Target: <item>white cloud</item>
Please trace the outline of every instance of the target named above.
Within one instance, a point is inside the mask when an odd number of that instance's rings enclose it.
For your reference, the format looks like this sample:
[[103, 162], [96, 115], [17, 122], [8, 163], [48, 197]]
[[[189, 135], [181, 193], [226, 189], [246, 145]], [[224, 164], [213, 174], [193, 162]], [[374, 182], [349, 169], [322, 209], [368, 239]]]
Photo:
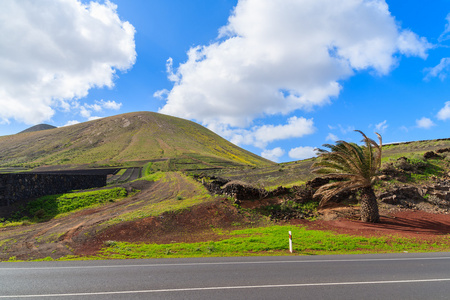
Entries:
[[329, 133], [326, 138], [326, 141], [332, 141], [334, 142], [339, 140], [339, 138], [335, 135], [331, 133]]
[[80, 115], [85, 118], [89, 118], [91, 115], [91, 111], [86, 108], [85, 106], [81, 106], [80, 109]]
[[428, 72], [427, 73], [425, 77], [425, 80], [429, 80], [432, 77], [438, 77], [442, 81], [447, 77], [448, 73], [450, 70], [450, 58], [446, 57], [441, 59], [440, 63], [436, 66], [432, 68], [428, 68], [424, 70]]
[[340, 124], [338, 126], [342, 134], [347, 134], [347, 133], [355, 131], [355, 130], [354, 126], [347, 126], [345, 127]]
[[300, 147], [294, 148], [289, 151], [289, 157], [291, 158], [300, 160], [301, 159], [305, 159], [317, 156], [316, 155], [315, 148], [307, 146], [304, 147]]
[[384, 120], [384, 121], [375, 125], [376, 130], [382, 133], [383, 132], [388, 128], [387, 121], [388, 120]]
[[26, 0], [21, 1], [3, 0], [0, 12], [0, 31], [2, 35], [0, 42], [0, 105], [0, 120], [14, 119], [18, 121], [32, 124], [39, 123], [52, 117], [55, 108], [70, 109], [69, 101], [86, 96], [92, 87], [113, 87], [117, 69], [124, 72], [134, 64], [136, 57], [134, 36], [135, 30], [131, 24], [120, 20], [115, 5], [108, 1], [103, 3], [91, 2], [84, 4], [76, 0], [55, 1], [47, 0], [38, 1]]
[[79, 107], [81, 116], [90, 120], [101, 118], [102, 117], [91, 117], [93, 111], [98, 112], [96, 113], [101, 112], [105, 109], [114, 110], [119, 110], [122, 105], [122, 103], [118, 103], [114, 101], [107, 101], [102, 100], [98, 101], [95, 101], [95, 103], [91, 105], [85, 103], [84, 105], [80, 106]]
[[234, 143], [238, 145], [252, 145], [261, 148], [265, 148], [270, 143], [277, 140], [282, 140], [290, 138], [297, 138], [314, 133], [316, 129], [314, 126], [313, 119], [308, 119], [301, 117], [294, 117], [289, 118], [287, 124], [281, 125], [271, 125], [253, 126], [250, 130], [242, 129], [232, 129], [227, 126], [216, 124], [210, 125], [209, 128], [210, 129], [229, 139]]
[[444, 104], [446, 105], [438, 112], [437, 117], [440, 120], [446, 120], [450, 118], [450, 101], [448, 101]]
[[102, 109], [102, 107], [98, 104], [96, 103], [92, 105], [86, 104], [85, 103], [85, 107], [97, 112], [101, 111]]
[[285, 153], [285, 151], [279, 147], [276, 147], [276, 148], [269, 150], [264, 150], [261, 154], [261, 156], [272, 161], [277, 162], [278, 162], [279, 158], [283, 156]]
[[446, 17], [447, 23], [444, 31], [440, 36], [438, 40], [441, 42], [446, 40], [450, 39], [450, 12]]
[[426, 60], [427, 56], [427, 51], [434, 46], [427, 42], [426, 38], [422, 37], [421, 38], [416, 34], [408, 30], [404, 30], [400, 35], [398, 39], [398, 47], [401, 53], [407, 56], [418, 56]]
[[67, 126], [76, 125], [74, 124], [79, 124], [80, 122], [76, 120], [72, 120], [68, 121], [64, 126], [63, 124], [63, 127]]
[[435, 125], [431, 119], [424, 117], [416, 121], [416, 125], [418, 128], [429, 129]]
[[166, 89], [164, 89], [156, 91], [153, 95], [153, 97], [163, 100], [166, 99], [166, 98], [169, 93], [170, 92]]
[[88, 118], [88, 121], [96, 120], [101, 119], [104, 117], [96, 116], [92, 116]]
[[98, 102], [99, 103], [97, 104], [106, 109], [115, 110], [119, 110], [121, 108], [122, 104], [123, 103], [118, 103], [114, 101], [106, 101], [102, 100]]
[[168, 79], [174, 82], [173, 90], [155, 93], [155, 97], [166, 95], [166, 104], [159, 112], [199, 121], [205, 125], [223, 124], [235, 127], [249, 127], [254, 119], [269, 115], [290, 113], [298, 109], [308, 109], [329, 103], [331, 98], [338, 96], [342, 87], [338, 82], [353, 75], [355, 71], [370, 70], [380, 74], [387, 74], [397, 63], [398, 54], [426, 57], [426, 52], [431, 46], [427, 41], [408, 30], [402, 30], [391, 15], [384, 0], [304, 0], [300, 1], [242, 0], [237, 5], [226, 26], [220, 29], [219, 39], [210, 45], [193, 47], [188, 52], [188, 60], [174, 70], [172, 59], [167, 60]]

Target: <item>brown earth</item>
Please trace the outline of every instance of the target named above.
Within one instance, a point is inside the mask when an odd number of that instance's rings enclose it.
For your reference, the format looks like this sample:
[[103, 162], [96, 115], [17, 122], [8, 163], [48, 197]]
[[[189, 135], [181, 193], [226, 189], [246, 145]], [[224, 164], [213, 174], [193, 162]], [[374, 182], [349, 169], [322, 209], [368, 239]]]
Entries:
[[[251, 226], [264, 226], [270, 222], [244, 210], [239, 210], [226, 199], [219, 197], [212, 198], [208, 201], [182, 211], [167, 213], [112, 225], [105, 224], [106, 221], [116, 218], [126, 213], [144, 208], [147, 204], [176, 199], [181, 194], [185, 199], [195, 196], [201, 187], [178, 173], [168, 173], [165, 179], [157, 182], [139, 181], [129, 184], [128, 189], [140, 189], [140, 193], [120, 201], [95, 208], [85, 210], [43, 223], [25, 226], [0, 228], [0, 260], [6, 260], [12, 256], [25, 260], [49, 257], [56, 258], [72, 254], [79, 255], [93, 255], [104, 246], [106, 241], [117, 241], [161, 243], [209, 241], [222, 239], [223, 236], [216, 234], [214, 229], [237, 229]], [[381, 223], [375, 224], [364, 223], [358, 220], [359, 214], [358, 208], [339, 207], [320, 211], [320, 219], [315, 221], [301, 220], [293, 220], [283, 223], [304, 226], [309, 229], [332, 231], [338, 233], [370, 237], [391, 235], [419, 239], [423, 241], [434, 241], [450, 234], [450, 215], [429, 213], [421, 211], [401, 210], [391, 207], [381, 207]], [[245, 201], [241, 206], [250, 208], [262, 203], [258, 201]], [[279, 201], [276, 199], [262, 201], [265, 205]]]
[[318, 230], [325, 230], [343, 234], [371, 237], [384, 236], [389, 235], [416, 239], [426, 241], [432, 241], [444, 236], [450, 234], [450, 214], [437, 214], [416, 210], [402, 209], [404, 210], [388, 209], [380, 209], [380, 223], [365, 223], [359, 220], [359, 212], [358, 208], [334, 208], [336, 209], [326, 210], [321, 212], [321, 220], [316, 221], [298, 220], [293, 220], [291, 224], [304, 225], [309, 229]]

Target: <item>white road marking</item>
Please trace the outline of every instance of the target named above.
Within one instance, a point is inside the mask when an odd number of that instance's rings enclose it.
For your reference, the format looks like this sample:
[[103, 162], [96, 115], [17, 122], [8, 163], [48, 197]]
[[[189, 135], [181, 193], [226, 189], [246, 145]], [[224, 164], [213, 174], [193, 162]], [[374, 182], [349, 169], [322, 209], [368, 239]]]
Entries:
[[292, 264], [319, 263], [342, 262], [348, 263], [349, 262], [369, 262], [392, 261], [409, 261], [432, 260], [448, 260], [450, 257], [426, 257], [422, 258], [392, 258], [370, 259], [354, 259], [332, 260], [321, 260], [283, 261], [258, 261], [240, 262], [236, 261], [232, 262], [212, 262], [190, 263], [170, 263], [166, 264], [162, 263], [158, 264], [143, 264], [111, 265], [89, 266], [66, 266], [44, 267], [20, 267], [19, 263], [16, 267], [8, 267], [2, 268], [0, 262], [0, 271], [5, 270], [43, 270], [66, 269], [80, 269], [113, 268], [128, 268], [151, 267], [169, 267], [176, 266], [174, 267], [191, 266], [218, 265], [229, 265], [262, 264], [283, 264], [287, 263]]
[[195, 291], [225, 290], [240, 289], [249, 289], [272, 288], [304, 287], [333, 286], [356, 285], [385, 284], [413, 283], [434, 282], [441, 282], [450, 281], [450, 278], [444, 278], [440, 279], [432, 279], [410, 280], [380, 281], [352, 282], [317, 283], [286, 284], [274, 285], [265, 285], [243, 286], [230, 286], [216, 287], [188, 288], [166, 289], [145, 290], [129, 291], [98, 292], [84, 293], [51, 294], [33, 295], [18, 295], [0, 296], [0, 298], [27, 298], [48, 297], [91, 296], [106, 295], [129, 294], [158, 293], [176, 292]]

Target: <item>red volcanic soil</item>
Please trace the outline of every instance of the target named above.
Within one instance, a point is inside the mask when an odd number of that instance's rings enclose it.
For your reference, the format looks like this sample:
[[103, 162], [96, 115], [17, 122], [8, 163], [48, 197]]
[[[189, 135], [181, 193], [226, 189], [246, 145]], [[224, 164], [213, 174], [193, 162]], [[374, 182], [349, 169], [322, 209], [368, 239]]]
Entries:
[[[381, 211], [380, 223], [364, 223], [357, 219], [359, 212], [355, 209], [348, 209], [342, 214], [348, 217], [337, 217], [337, 219], [327, 221], [325, 220], [310, 221], [304, 220], [293, 220], [291, 224], [300, 224], [306, 226], [308, 229], [332, 231], [337, 233], [370, 237], [375, 236], [384, 236], [389, 235], [431, 241], [443, 236], [450, 234], [450, 214], [437, 214], [414, 210], [404, 210], [395, 212]], [[336, 210], [323, 213], [326, 220], [326, 214], [336, 214]]]

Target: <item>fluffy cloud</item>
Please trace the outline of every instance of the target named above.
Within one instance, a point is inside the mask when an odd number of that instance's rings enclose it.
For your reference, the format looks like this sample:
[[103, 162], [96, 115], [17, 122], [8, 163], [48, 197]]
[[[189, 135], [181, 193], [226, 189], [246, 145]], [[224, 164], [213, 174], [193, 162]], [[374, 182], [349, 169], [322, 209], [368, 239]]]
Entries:
[[85, 103], [85, 104], [79, 107], [81, 116], [90, 120], [94, 120], [102, 117], [92, 116], [93, 111], [94, 112], [98, 113], [103, 111], [104, 109], [113, 110], [119, 110], [122, 105], [122, 103], [118, 103], [114, 101], [107, 101], [102, 100], [98, 101], [94, 101], [96, 102], [93, 104], [89, 104]]
[[103, 108], [113, 110], [119, 110], [121, 108], [122, 104], [123, 103], [118, 103], [114, 101], [107, 101], [101, 100], [99, 103]]
[[125, 71], [134, 64], [136, 57], [134, 37], [135, 29], [130, 23], [122, 21], [117, 14], [115, 5], [107, 1], [103, 4], [92, 2], [84, 4], [76, 0], [57, 1], [45, 0], [40, 1], [26, 0], [19, 1], [3, 0], [0, 12], [0, 31], [2, 35], [0, 42], [0, 120], [7, 121], [11, 119], [27, 123], [39, 123], [52, 117], [55, 108], [71, 109], [70, 100], [85, 97], [92, 87], [113, 87], [117, 70]]
[[388, 127], [387, 122], [387, 120], [384, 120], [384, 121], [375, 125], [376, 130], [380, 132], [384, 132], [387, 128]]
[[438, 119], [442, 120], [446, 120], [450, 118], [450, 101], [448, 101], [444, 104], [446, 105], [438, 112], [437, 117]]
[[347, 134], [347, 133], [355, 131], [355, 130], [354, 126], [344, 126], [340, 124], [337, 127], [340, 131], [342, 134]]
[[315, 148], [307, 146], [304, 147], [299, 147], [291, 149], [288, 154], [290, 158], [299, 160], [301, 159], [305, 159], [317, 156], [316, 155]]
[[261, 156], [272, 161], [277, 162], [278, 162], [279, 158], [285, 154], [285, 151], [279, 147], [277, 147], [271, 150], [264, 150], [261, 154]]
[[168, 59], [167, 68], [169, 79], [174, 82], [173, 90], [154, 93], [166, 98], [166, 103], [159, 112], [199, 121], [206, 125], [221, 124], [238, 127], [249, 127], [255, 118], [276, 114], [284, 114], [300, 109], [308, 109], [328, 103], [332, 97], [337, 97], [342, 87], [338, 82], [353, 75], [355, 71], [370, 70], [382, 75], [387, 73], [396, 65], [398, 54], [426, 57], [426, 52], [431, 46], [425, 39], [408, 30], [402, 30], [391, 15], [384, 0], [286, 0], [282, 1], [262, 0], [240, 0], [226, 26], [220, 29], [218, 40], [210, 45], [193, 47], [188, 52], [188, 59], [174, 70], [172, 60]]
[[447, 22], [444, 32], [441, 34], [438, 40], [441, 42], [446, 40], [450, 39], [450, 13], [449, 13], [446, 18]]
[[442, 58], [439, 64], [435, 67], [426, 69], [427, 73], [424, 80], [428, 80], [433, 77], [437, 77], [441, 80], [443, 81], [447, 76], [449, 71], [450, 71], [450, 58]]
[[68, 121], [64, 126], [63, 124], [63, 127], [68, 126], [79, 124], [80, 122], [76, 120], [72, 120]]
[[326, 138], [326, 141], [331, 141], [335, 142], [339, 140], [339, 138], [335, 135], [331, 133], [329, 133]]
[[416, 121], [416, 125], [418, 128], [429, 129], [435, 125], [431, 119], [424, 117]]
[[265, 148], [270, 143], [277, 140], [282, 140], [290, 138], [298, 138], [315, 132], [315, 130], [313, 119], [308, 119], [301, 117], [294, 117], [289, 118], [287, 124], [283, 125], [269, 125], [255, 126], [249, 130], [243, 129], [231, 129], [227, 126], [216, 126], [212, 125], [208, 128], [214, 131], [229, 139], [234, 143], [238, 145], [252, 145], [261, 148]]

